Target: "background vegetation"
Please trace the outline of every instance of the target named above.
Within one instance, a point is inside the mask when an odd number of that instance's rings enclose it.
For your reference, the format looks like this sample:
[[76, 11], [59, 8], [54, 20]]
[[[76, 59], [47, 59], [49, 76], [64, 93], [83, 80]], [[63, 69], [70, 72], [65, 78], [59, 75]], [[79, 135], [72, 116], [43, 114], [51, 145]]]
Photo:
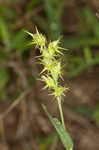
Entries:
[[41, 70], [41, 66], [37, 64], [35, 57], [40, 55], [39, 51], [35, 51], [34, 48], [29, 45], [30, 37], [23, 31], [26, 30], [35, 33], [35, 27], [37, 27], [40, 32], [46, 36], [48, 40], [55, 40], [60, 36], [62, 46], [68, 49], [63, 56], [63, 60], [64, 82], [71, 88], [64, 99], [63, 106], [64, 115], [68, 130], [73, 138], [74, 144], [76, 150], [99, 150], [99, 96], [99, 44], [99, 2], [94, 0], [86, 0], [88, 1], [80, 0], [40, 0], [0, 0], [0, 149], [5, 150], [62, 150], [64, 149], [46, 116], [45, 115], [41, 107], [42, 103], [46, 104], [49, 110], [52, 115], [59, 116], [56, 103], [52, 97], [48, 95], [47, 91], [40, 90], [44, 86], [37, 79]]

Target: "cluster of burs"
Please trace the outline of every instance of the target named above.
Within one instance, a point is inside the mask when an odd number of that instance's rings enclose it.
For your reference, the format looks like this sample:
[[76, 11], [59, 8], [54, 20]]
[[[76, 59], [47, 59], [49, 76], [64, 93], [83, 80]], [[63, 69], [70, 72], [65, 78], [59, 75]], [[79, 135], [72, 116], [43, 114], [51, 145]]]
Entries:
[[64, 87], [60, 85], [59, 84], [59, 78], [62, 78], [62, 69], [61, 62], [59, 58], [60, 58], [60, 55], [62, 55], [62, 50], [64, 50], [63, 48], [59, 46], [60, 42], [59, 39], [55, 41], [50, 42], [48, 43], [45, 37], [36, 30], [36, 34], [33, 34], [28, 32], [28, 34], [32, 36], [32, 40], [31, 44], [33, 44], [37, 46], [40, 50], [41, 55], [39, 57], [40, 62], [43, 66], [43, 69], [41, 73], [42, 74], [41, 76], [41, 80], [45, 82], [45, 84], [46, 84], [44, 88], [48, 88], [50, 90], [50, 94], [55, 96], [56, 98], [60, 97], [61, 99], [61, 96], [64, 96], [64, 92], [69, 88]]

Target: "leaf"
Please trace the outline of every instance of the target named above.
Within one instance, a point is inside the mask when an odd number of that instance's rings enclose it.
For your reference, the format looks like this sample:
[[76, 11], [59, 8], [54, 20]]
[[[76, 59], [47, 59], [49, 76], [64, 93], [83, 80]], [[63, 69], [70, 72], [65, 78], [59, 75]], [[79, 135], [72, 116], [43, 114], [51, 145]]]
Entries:
[[0, 17], [0, 35], [3, 41], [8, 48], [10, 45], [10, 43], [9, 38], [10, 40], [8, 29], [7, 24], [3, 18], [4, 17]]
[[9, 79], [9, 75], [7, 71], [7, 69], [1, 67], [0, 70], [0, 100], [6, 100], [6, 92], [5, 87]]
[[8, 55], [7, 54], [4, 50], [3, 47], [0, 47], [0, 62], [5, 60], [8, 59]]
[[56, 130], [59, 135], [60, 138], [64, 146], [67, 150], [73, 150], [73, 143], [71, 138], [69, 134], [66, 130], [67, 129], [64, 129], [62, 125], [58, 119], [57, 118], [53, 118], [48, 112], [45, 106], [46, 105], [42, 105], [44, 110], [52, 124]]
[[94, 120], [95, 119], [98, 126], [99, 126], [99, 108], [98, 108], [94, 111], [93, 116]]
[[77, 106], [79, 107], [71, 107], [70, 109], [75, 113], [88, 117], [92, 117], [92, 115], [95, 110], [91, 108], [87, 107]]
[[92, 55], [91, 49], [89, 47], [85, 47], [84, 50], [84, 56], [87, 64], [91, 64], [93, 60]]
[[38, 145], [39, 143], [40, 150], [46, 150], [53, 144], [56, 139], [58, 139], [58, 136], [56, 132], [54, 132], [46, 138], [44, 138], [41, 136], [37, 136], [37, 140], [36, 138]]
[[60, 4], [60, 1], [58, 0], [44, 0], [45, 4], [45, 10], [47, 18], [47, 21], [48, 27], [46, 27], [50, 30], [47, 30], [49, 36], [53, 38], [54, 39], [56, 39], [59, 34], [60, 36], [60, 34], [62, 30], [62, 26], [63, 28], [62, 24], [61, 19], [60, 20], [63, 11], [63, 7], [64, 5], [62, 0]]
[[74, 49], [81, 48], [89, 46], [99, 46], [99, 40], [98, 39], [94, 37], [95, 38], [91, 37], [87, 37], [83, 36], [85, 37], [81, 36], [67, 36], [69, 37], [65, 37], [64, 42], [64, 47], [66, 47], [68, 49]]
[[2, 102], [6, 100], [7, 98], [6, 92], [5, 88], [0, 88], [0, 101], [2, 101]]
[[9, 75], [6, 69], [4, 68], [0, 68], [0, 88], [4, 88], [4, 87], [7, 83], [9, 79]]
[[29, 43], [27, 39], [26, 34], [22, 29], [21, 31], [20, 31], [17, 33], [16, 33], [15, 37], [12, 42], [11, 48], [15, 50], [23, 51], [27, 49], [28, 47], [28, 43]]
[[41, 0], [30, 0], [32, 1], [28, 2], [26, 9], [27, 12], [32, 10], [32, 9], [38, 5], [41, 5], [39, 4], [43, 1]]
[[[85, 18], [85, 21], [84, 21], [86, 24], [87, 28], [91, 29], [91, 30], [94, 34], [95, 37], [99, 38], [99, 23], [97, 17], [96, 19], [96, 14], [93, 13], [91, 9], [87, 8], [85, 8], [83, 13]], [[90, 30], [89, 29], [89, 31], [90, 31]]]

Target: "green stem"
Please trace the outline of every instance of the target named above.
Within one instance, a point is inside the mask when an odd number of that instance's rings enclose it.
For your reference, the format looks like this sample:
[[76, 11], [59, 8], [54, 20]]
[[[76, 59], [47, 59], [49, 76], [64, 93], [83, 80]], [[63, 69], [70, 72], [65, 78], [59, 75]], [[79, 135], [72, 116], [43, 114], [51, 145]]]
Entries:
[[63, 114], [61, 103], [61, 98], [59, 97], [56, 99], [58, 100], [58, 104], [60, 115], [61, 120], [63, 128], [65, 129], [65, 124]]

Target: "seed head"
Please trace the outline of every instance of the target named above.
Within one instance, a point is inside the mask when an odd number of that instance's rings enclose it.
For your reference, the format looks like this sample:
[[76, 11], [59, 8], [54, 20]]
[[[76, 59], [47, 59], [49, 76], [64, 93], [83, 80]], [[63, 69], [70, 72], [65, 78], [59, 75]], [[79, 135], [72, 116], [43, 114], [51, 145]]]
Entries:
[[65, 48], [63, 48], [59, 47], [60, 43], [59, 39], [55, 41], [50, 42], [47, 47], [46, 45], [47, 41], [45, 37], [41, 34], [39, 33], [37, 29], [36, 30], [36, 34], [34, 34], [27, 32], [30, 36], [32, 36], [33, 40], [32, 38], [32, 44], [34, 44], [39, 47], [41, 53], [40, 58], [41, 63], [44, 67], [41, 73], [43, 73], [45, 74], [41, 76], [41, 81], [45, 82], [45, 84], [46, 84], [44, 88], [47, 88], [51, 90], [52, 92], [51, 94], [55, 96], [55, 97], [59, 97], [64, 96], [64, 92], [65, 92], [67, 88], [65, 87], [60, 86], [59, 83], [59, 78], [61, 77], [62, 73], [62, 68], [61, 63], [58, 58], [60, 57], [60, 53], [62, 56], [62, 52], [61, 50]]
[[37, 46], [40, 46], [40, 50], [42, 50], [43, 46], [44, 48], [46, 43], [46, 38], [41, 34], [39, 33], [37, 29], [36, 30], [37, 33], [35, 34], [33, 34], [29, 32], [26, 32], [31, 36], [32, 36], [33, 39], [32, 40], [31, 44], [35, 45], [34, 44]]
[[45, 88], [54, 89], [55, 87], [55, 83], [53, 79], [54, 78], [52, 78], [49, 76], [43, 76], [42, 75], [41, 80], [45, 82], [46, 84]]

